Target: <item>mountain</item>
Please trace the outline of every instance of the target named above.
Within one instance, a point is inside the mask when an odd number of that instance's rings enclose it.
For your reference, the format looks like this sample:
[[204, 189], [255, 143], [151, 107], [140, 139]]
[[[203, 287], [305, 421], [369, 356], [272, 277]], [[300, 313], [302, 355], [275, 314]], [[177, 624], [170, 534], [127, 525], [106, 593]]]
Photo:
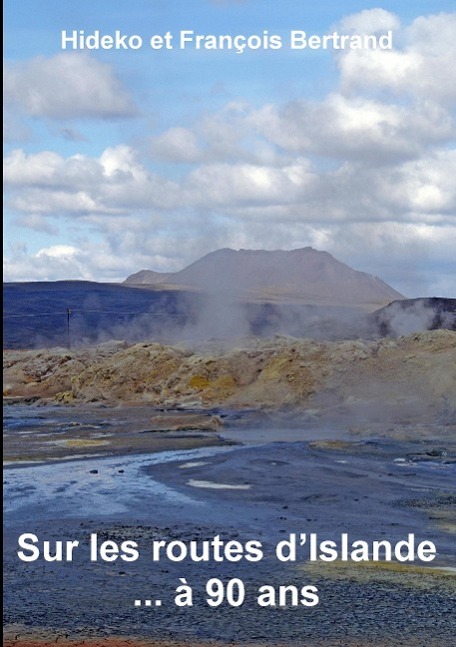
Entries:
[[[388, 334], [389, 328], [383, 325], [383, 313], [373, 318], [373, 311], [391, 302], [405, 298], [378, 278], [355, 270], [336, 260], [330, 254], [307, 247], [290, 251], [234, 250], [222, 249], [207, 255], [175, 274], [167, 274], [145, 270], [132, 275], [122, 284], [106, 284], [78, 281], [38, 282], [4, 284], [4, 348], [19, 348], [84, 345], [115, 339], [132, 342], [151, 339], [169, 342], [183, 340], [232, 339], [247, 335], [266, 337], [278, 334], [329, 340], [358, 338], [378, 334]], [[385, 319], [391, 319], [389, 310]], [[390, 329], [393, 335], [397, 326]]]
[[77, 347], [113, 340], [124, 340], [129, 343], [148, 340], [168, 343], [206, 341], [210, 339], [227, 340], [243, 336], [266, 337], [281, 335], [319, 340], [367, 339], [385, 335], [395, 337], [412, 332], [441, 328], [456, 330], [456, 300], [439, 298], [399, 300], [373, 312], [362, 311], [359, 307], [314, 305], [288, 302], [255, 302], [206, 293], [179, 289], [168, 290], [161, 286], [103, 284], [84, 281], [61, 281], [55, 282], [7, 283], [3, 285], [3, 348], [39, 348], [56, 346]]
[[[168, 287], [199, 291], [215, 295], [226, 294], [257, 302], [305, 303], [311, 305], [340, 306], [352, 306], [374, 308], [405, 297], [377, 277], [353, 269], [336, 259], [328, 253], [306, 247], [288, 251], [243, 250], [221, 249], [208, 254], [177, 273], [168, 276], [162, 283]], [[156, 273], [152, 273], [150, 282], [144, 270], [140, 272], [142, 284], [157, 284]], [[130, 284], [136, 275], [131, 275], [126, 281]]]
[[174, 275], [171, 273], [158, 272], [150, 270], [142, 270], [129, 276], [123, 283], [129, 285], [156, 285], [164, 282], [168, 279]]

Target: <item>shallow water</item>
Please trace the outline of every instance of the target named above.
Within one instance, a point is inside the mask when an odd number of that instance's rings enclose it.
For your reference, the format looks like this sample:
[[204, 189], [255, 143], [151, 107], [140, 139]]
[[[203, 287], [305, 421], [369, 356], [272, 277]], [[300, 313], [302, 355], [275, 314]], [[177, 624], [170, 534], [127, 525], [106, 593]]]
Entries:
[[209, 448], [196, 450], [165, 452], [146, 456], [93, 458], [53, 464], [30, 465], [26, 467], [6, 469], [4, 473], [4, 521], [7, 526], [21, 517], [28, 520], [60, 517], [61, 519], [77, 517], [103, 518], [134, 511], [136, 516], [148, 518], [155, 501], [159, 499], [161, 505], [189, 505], [200, 506], [204, 504], [147, 476], [143, 468], [155, 465], [180, 461], [192, 461], [216, 455], [225, 449], [218, 448]]
[[[223, 433], [231, 440], [243, 440], [246, 445], [97, 457], [72, 454], [72, 460], [10, 466], [4, 469], [6, 622], [83, 632], [89, 627], [97, 633], [146, 636], [204, 639], [216, 638], [231, 644], [248, 640], [265, 644], [317, 645], [344, 637], [366, 644], [398, 645], [407, 636], [417, 637], [416, 645], [430, 644], [434, 638], [449, 646], [456, 630], [453, 601], [445, 589], [421, 590], [401, 574], [401, 581], [381, 583], [373, 576], [362, 581], [333, 579], [330, 570], [323, 567], [316, 580], [297, 566], [266, 559], [258, 564], [154, 564], [146, 558], [132, 564], [92, 564], [82, 560], [69, 564], [24, 564], [17, 559], [17, 537], [20, 532], [34, 532], [42, 539], [78, 538], [85, 547], [90, 531], [102, 537], [136, 539], [146, 547], [152, 538], [203, 540], [220, 534], [227, 539], [260, 539], [268, 547], [296, 532], [314, 532], [325, 539], [333, 539], [348, 531], [352, 539], [403, 539], [410, 532], [435, 542], [439, 550], [439, 565], [447, 569], [455, 569], [454, 536], [447, 529], [456, 496], [456, 466], [448, 439], [441, 444], [386, 438], [351, 437], [344, 428], [230, 428]], [[172, 597], [182, 575], [201, 593], [208, 577], [240, 577], [245, 581], [250, 599], [260, 584], [318, 583], [322, 600], [316, 609], [262, 609], [250, 602], [237, 609], [219, 607], [216, 619], [200, 596], [192, 609], [176, 609]], [[127, 425], [133, 435], [136, 417], [123, 410], [42, 409], [35, 407], [8, 409], [5, 432], [25, 447], [32, 436], [55, 442], [70, 430], [83, 430], [86, 435], [116, 433], [117, 428]], [[157, 590], [164, 602], [159, 611], [135, 610], [133, 601], [151, 596]]]
[[221, 430], [220, 434], [222, 438], [247, 445], [261, 445], [273, 442], [295, 442], [317, 440], [348, 440], [351, 436], [347, 427], [335, 425], [329, 426], [316, 426], [290, 427], [280, 427], [276, 426], [264, 427], [228, 428]]

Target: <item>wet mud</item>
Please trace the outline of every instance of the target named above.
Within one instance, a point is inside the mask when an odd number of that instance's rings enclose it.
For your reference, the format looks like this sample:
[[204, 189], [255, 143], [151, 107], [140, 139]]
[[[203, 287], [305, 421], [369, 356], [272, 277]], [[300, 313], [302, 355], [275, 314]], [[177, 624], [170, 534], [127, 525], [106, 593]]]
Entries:
[[[17, 426], [7, 421], [7, 436], [25, 430], [22, 441], [7, 439], [10, 458], [33, 455], [36, 463], [16, 461], [4, 470], [4, 504], [5, 640], [7, 645], [124, 645], [178, 647], [211, 645], [340, 647], [375, 647], [456, 645], [456, 550], [456, 446], [454, 429], [430, 425], [414, 434], [412, 424], [351, 430], [348, 426], [243, 428], [238, 417], [225, 415], [223, 429], [216, 433], [179, 432], [189, 445], [158, 451], [142, 447], [127, 454], [120, 446], [100, 445], [96, 455], [66, 445], [64, 458], [48, 440], [75, 438], [91, 440], [102, 422], [105, 434], [137, 432], [141, 438], [155, 436], [120, 410], [73, 411], [75, 426], [65, 429], [68, 413], [32, 406], [17, 416]], [[307, 546], [300, 547], [295, 561], [279, 561], [274, 553], [277, 543], [302, 533], [338, 543], [345, 532], [351, 540], [399, 542], [413, 533], [417, 540], [434, 542], [438, 552], [432, 564], [342, 563], [308, 562]], [[151, 560], [153, 542], [209, 543], [217, 535], [225, 542], [259, 540], [265, 554], [259, 562]], [[19, 534], [34, 533], [41, 539], [80, 541], [73, 562], [22, 562], [17, 555]], [[270, 608], [258, 606], [258, 591], [263, 586], [317, 586], [320, 602], [312, 608], [289, 603]], [[245, 602], [237, 608], [224, 604], [212, 609], [207, 603], [206, 583], [213, 577], [225, 582], [236, 577], [245, 584]], [[137, 561], [90, 561], [90, 537], [96, 534], [97, 542], [134, 540], [141, 551]], [[176, 589], [184, 577], [194, 592], [192, 607], [178, 607], [175, 603]], [[135, 600], [160, 599], [162, 606], [135, 606]], [[24, 449], [33, 435], [34, 452]], [[241, 434], [247, 444], [235, 444]]]
[[[148, 407], [137, 406], [125, 407], [96, 406], [92, 407], [29, 406], [18, 404], [5, 407], [3, 440], [4, 462], [15, 464], [68, 460], [87, 457], [113, 455], [131, 455], [218, 445], [224, 442], [210, 427], [215, 417], [205, 413], [199, 415], [183, 413], [172, 416], [165, 412], [158, 416]], [[191, 422], [195, 417], [198, 425]], [[169, 419], [169, 425], [162, 422]], [[180, 426], [176, 421], [184, 421]]]

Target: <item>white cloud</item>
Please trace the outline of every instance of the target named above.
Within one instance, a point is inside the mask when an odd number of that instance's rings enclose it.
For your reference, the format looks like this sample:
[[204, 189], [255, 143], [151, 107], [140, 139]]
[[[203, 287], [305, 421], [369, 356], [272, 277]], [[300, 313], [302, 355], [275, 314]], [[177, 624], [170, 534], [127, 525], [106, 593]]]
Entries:
[[172, 127], [161, 134], [151, 138], [151, 151], [152, 157], [171, 162], [183, 163], [236, 162], [243, 161], [248, 163], [273, 164], [277, 161], [277, 153], [270, 143], [259, 137], [258, 125], [255, 121], [255, 112], [249, 104], [241, 101], [227, 103], [220, 111], [213, 113], [207, 113], [190, 127]]
[[37, 213], [30, 213], [17, 217], [16, 224], [21, 227], [36, 232], [40, 232], [52, 235], [57, 235], [59, 231], [58, 227], [50, 221], [47, 217]]
[[76, 247], [69, 245], [56, 245], [48, 248], [44, 248], [39, 250], [36, 254], [36, 258], [66, 259], [74, 259], [80, 252]]
[[456, 100], [456, 40], [454, 36], [456, 29], [456, 13], [444, 13], [433, 16], [417, 18], [410, 27], [404, 30], [405, 47], [397, 47], [393, 50], [344, 50], [337, 59], [341, 75], [341, 87], [344, 92], [350, 94], [368, 89], [388, 90], [397, 94], [404, 93], [423, 101], [451, 103]]
[[340, 259], [355, 268], [375, 274], [390, 284], [403, 294], [410, 297], [427, 296], [455, 297], [454, 278], [454, 252], [456, 241], [456, 223], [448, 223], [444, 226], [409, 222], [404, 223], [391, 221], [382, 223], [357, 223], [339, 226], [337, 230], [332, 232], [326, 249]]
[[365, 9], [358, 13], [347, 16], [339, 22], [338, 27], [342, 33], [347, 33], [351, 32], [361, 34], [368, 34], [390, 30], [397, 30], [400, 26], [400, 20], [396, 15], [381, 8]]
[[196, 135], [189, 129], [181, 127], [173, 127], [151, 141], [151, 151], [153, 155], [160, 159], [171, 162], [180, 162], [187, 163], [198, 162], [201, 158], [201, 152], [199, 148]]
[[309, 169], [309, 165], [298, 161], [295, 165], [279, 168], [249, 164], [216, 164], [201, 166], [190, 173], [184, 185], [183, 198], [189, 203], [195, 205], [221, 205], [227, 207], [254, 202], [261, 204], [285, 204], [296, 201], [312, 183], [314, 178]]
[[136, 152], [129, 146], [120, 145], [105, 150], [99, 158], [77, 155], [66, 158], [49, 151], [27, 155], [21, 150], [12, 151], [4, 160], [4, 178], [11, 194], [9, 205], [21, 212], [27, 212], [56, 214], [83, 213], [122, 213], [137, 209], [163, 208], [168, 209], [199, 205], [208, 207], [216, 205], [227, 207], [254, 201], [286, 203], [295, 201], [312, 182], [314, 178], [307, 161], [298, 159], [294, 163], [280, 168], [257, 164], [205, 164], [191, 171], [180, 184], [150, 172], [138, 161]]
[[84, 261], [91, 260], [83, 257], [87, 256], [75, 247], [68, 245], [58, 245], [40, 249], [36, 254], [27, 254], [27, 247], [20, 249], [16, 248], [11, 256], [4, 256], [4, 274], [6, 281], [12, 274], [16, 281], [34, 280], [39, 281], [54, 280], [56, 276], [68, 279], [85, 279], [89, 280], [93, 277], [90, 271], [90, 265]]
[[[455, 24], [454, 14], [417, 19], [410, 27], [401, 27], [395, 15], [377, 8], [344, 19], [344, 29], [370, 32], [392, 28], [398, 36], [394, 52], [347, 50], [336, 55], [340, 85], [320, 101], [301, 100], [255, 107], [239, 100], [212, 114], [207, 112], [187, 126], [176, 124], [149, 140], [151, 159], [145, 159], [131, 146], [120, 144], [107, 148], [98, 158], [79, 154], [65, 157], [52, 151], [30, 153], [14, 150], [5, 157], [5, 180], [8, 190], [7, 203], [20, 226], [50, 233], [62, 217], [76, 229], [90, 227], [98, 233], [99, 244], [79, 244], [47, 247], [32, 255], [24, 252], [6, 257], [9, 277], [50, 277], [120, 279], [138, 269], [177, 270], [216, 247], [293, 248], [308, 245], [327, 250], [353, 267], [379, 275], [405, 294], [415, 296], [428, 293], [454, 295], [454, 250], [456, 246], [456, 153], [454, 149], [455, 124], [449, 99], [456, 88], [453, 77], [456, 66], [455, 46], [449, 35]], [[157, 160], [187, 165], [174, 176], [165, 165], [161, 175], [153, 167]]]
[[456, 150], [441, 150], [432, 155], [405, 164], [397, 170], [390, 171], [382, 180], [384, 193], [389, 196], [397, 211], [401, 206], [414, 213], [418, 219], [418, 214], [446, 214], [454, 219], [456, 212], [456, 185], [454, 179], [456, 175]]
[[129, 263], [124, 263], [106, 243], [101, 244], [85, 243], [84, 246], [78, 246], [66, 244], [60, 244], [42, 248], [35, 253], [29, 253], [26, 246], [15, 246], [4, 258], [4, 280], [25, 281], [45, 281], [65, 278], [71, 280], [89, 280], [96, 281], [102, 279], [109, 281], [123, 280], [129, 270]]
[[125, 145], [120, 145], [105, 150], [99, 158], [77, 155], [66, 158], [54, 152], [46, 151], [26, 155], [21, 149], [9, 152], [4, 161], [4, 181], [9, 190], [10, 197], [8, 203], [15, 210], [26, 213], [42, 213], [66, 215], [73, 213], [77, 214], [104, 213], [110, 214], [123, 213], [134, 208], [166, 207], [175, 203], [175, 184], [148, 172], [137, 160], [135, 150]]
[[127, 213], [139, 219], [141, 232], [135, 239], [137, 243], [147, 230], [154, 231], [159, 227], [160, 234], [174, 239], [182, 230], [182, 214], [192, 214], [191, 224], [204, 238], [208, 231], [205, 221], [210, 213], [238, 228], [266, 222], [279, 220], [283, 227], [295, 227], [302, 223], [319, 227], [338, 226], [340, 222], [367, 223], [396, 221], [435, 224], [444, 227], [454, 219], [456, 203], [456, 152], [451, 150], [437, 150], [419, 158], [381, 166], [363, 163], [355, 159], [332, 169], [318, 170], [304, 157], [295, 157], [294, 163], [277, 166], [219, 163], [200, 165], [178, 182], [150, 173], [129, 146], [107, 148], [99, 158], [82, 157], [66, 158], [45, 152], [27, 156], [18, 150], [5, 159], [5, 179], [10, 188], [9, 204], [21, 217], [40, 214], [41, 221], [45, 216], [76, 215], [91, 223], [107, 237], [119, 221], [126, 237], [131, 233], [122, 219]]
[[63, 120], [94, 118], [108, 119], [134, 116], [137, 112], [132, 98], [115, 75], [111, 66], [83, 53], [61, 53], [49, 58], [39, 57], [27, 61], [11, 63], [7, 62], [4, 69], [4, 95], [7, 108], [23, 111], [26, 115]]
[[4, 181], [8, 184], [22, 186], [40, 186], [49, 188], [56, 187], [61, 188], [65, 186], [79, 186], [90, 183], [96, 184], [100, 181], [102, 169], [96, 161], [81, 155], [75, 155], [65, 160], [60, 154], [50, 151], [44, 151], [28, 155], [22, 149], [16, 149], [7, 155], [4, 161]]

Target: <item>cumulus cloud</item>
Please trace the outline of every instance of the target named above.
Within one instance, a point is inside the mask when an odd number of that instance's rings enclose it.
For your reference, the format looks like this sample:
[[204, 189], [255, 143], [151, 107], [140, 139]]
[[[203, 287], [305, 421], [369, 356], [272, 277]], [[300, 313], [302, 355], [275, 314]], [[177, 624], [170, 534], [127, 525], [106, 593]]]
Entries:
[[454, 125], [447, 112], [434, 105], [422, 104], [413, 111], [402, 105], [386, 104], [376, 100], [360, 97], [349, 99], [335, 92], [320, 103], [303, 100], [290, 102], [282, 107], [269, 105], [255, 112], [250, 118], [269, 140], [287, 151], [347, 159], [354, 158], [378, 165], [417, 156], [428, 147], [448, 140], [454, 132]]
[[425, 157], [409, 162], [398, 168], [391, 170], [381, 178], [384, 194], [388, 191], [391, 202], [398, 212], [400, 207], [411, 211], [417, 217], [425, 218], [427, 214], [431, 219], [435, 213], [440, 218], [454, 218], [456, 211], [456, 186], [454, 180], [456, 176], [456, 150], [449, 150], [443, 149]]
[[119, 258], [109, 244], [95, 244], [87, 242], [83, 245], [59, 244], [42, 248], [34, 253], [30, 253], [25, 245], [14, 246], [4, 258], [4, 279], [7, 281], [14, 277], [14, 281], [44, 281], [60, 279], [98, 281], [101, 275], [107, 281], [122, 280], [128, 270], [128, 265]]
[[259, 133], [256, 113], [247, 102], [237, 101], [230, 102], [217, 112], [206, 114], [190, 127], [173, 127], [158, 135], [152, 137], [150, 141], [150, 150], [153, 158], [176, 163], [203, 163], [236, 162], [243, 161], [248, 163], [275, 164], [278, 160], [277, 151], [266, 139], [258, 137]]
[[183, 199], [188, 203], [196, 205], [217, 205], [227, 207], [253, 203], [264, 205], [293, 203], [302, 195], [304, 190], [312, 184], [313, 176], [309, 169], [309, 164], [299, 162], [291, 166], [277, 168], [260, 165], [246, 164], [214, 164], [200, 167], [190, 173], [184, 185]]
[[397, 95], [402, 93], [423, 101], [442, 102], [448, 105], [456, 100], [456, 41], [454, 37], [456, 26], [456, 13], [444, 13], [433, 16], [417, 18], [402, 34], [406, 46], [389, 51], [373, 50], [358, 51], [345, 49], [337, 59], [341, 75], [341, 89], [346, 93], [364, 91], [368, 88], [379, 90], [387, 90]]
[[70, 279], [91, 279], [90, 270], [83, 253], [75, 247], [70, 245], [57, 245], [41, 249], [35, 254], [28, 254], [26, 246], [14, 248], [14, 254], [4, 257], [4, 270], [6, 281], [9, 275], [14, 274], [16, 280], [35, 280], [42, 281], [54, 279], [56, 269], [60, 276]]
[[153, 155], [160, 159], [171, 162], [195, 163], [201, 159], [201, 151], [198, 144], [197, 136], [191, 130], [181, 127], [173, 127], [158, 136], [151, 141], [151, 151]]
[[61, 53], [49, 58], [39, 57], [26, 61], [6, 63], [4, 69], [4, 93], [6, 107], [21, 111], [30, 116], [64, 120], [94, 118], [106, 119], [131, 117], [137, 114], [137, 110], [130, 95], [115, 75], [111, 66], [83, 53]]
[[59, 214], [123, 214], [138, 210], [172, 210], [188, 208], [216, 208], [227, 215], [257, 206], [259, 218], [274, 206], [282, 207], [281, 218], [291, 222], [299, 219], [320, 221], [390, 219], [393, 213], [398, 218], [449, 218], [454, 211], [456, 200], [455, 174], [456, 154], [454, 150], [439, 149], [415, 159], [380, 167], [363, 163], [358, 160], [348, 160], [334, 169], [317, 169], [307, 157], [295, 157], [292, 163], [277, 165], [226, 163], [201, 164], [191, 170], [178, 182], [151, 172], [131, 147], [120, 145], [105, 150], [99, 158], [78, 155], [66, 158], [53, 152], [43, 152], [29, 155], [18, 149], [6, 156], [4, 163], [5, 184], [9, 188], [8, 204], [18, 212], [55, 216]]
[[[7, 203], [20, 225], [37, 230], [54, 227], [61, 216], [94, 228], [102, 241], [97, 255], [90, 245], [45, 249], [40, 253], [9, 256], [8, 276], [23, 276], [27, 268], [38, 267], [41, 276], [49, 276], [75, 278], [119, 279], [138, 269], [177, 270], [216, 247], [291, 248], [309, 245], [329, 251], [349, 265], [381, 276], [401, 292], [414, 297], [424, 293], [454, 296], [454, 248], [456, 244], [456, 153], [454, 149], [455, 123], [450, 100], [455, 90], [456, 51], [453, 41], [456, 14], [423, 17], [404, 27], [393, 13], [378, 8], [347, 17], [340, 25], [345, 31], [359, 33], [393, 29], [397, 38], [394, 52], [376, 50], [335, 52], [340, 83], [321, 101], [302, 99], [257, 107], [240, 100], [216, 112], [203, 114], [192, 123], [174, 125], [148, 139], [147, 155], [124, 143], [108, 147], [97, 158], [84, 155], [65, 156], [51, 151], [27, 153], [18, 148], [5, 157], [5, 180], [8, 190]], [[185, 165], [176, 173], [157, 169], [157, 161]]]
[[52, 151], [44, 151], [28, 155], [22, 149], [17, 149], [8, 154], [4, 161], [4, 181], [8, 184], [22, 186], [41, 186], [49, 188], [56, 187], [62, 188], [70, 184], [74, 186], [89, 182], [98, 183], [100, 179], [101, 168], [96, 161], [81, 155], [76, 155], [66, 160], [59, 154]]
[[137, 161], [135, 152], [130, 146], [121, 145], [107, 148], [98, 159], [78, 154], [65, 158], [59, 154], [49, 151], [27, 154], [21, 149], [14, 150], [4, 158], [4, 180], [9, 192], [8, 205], [19, 212], [33, 212], [51, 215], [77, 213], [83, 214], [98, 213], [116, 214], [128, 211], [135, 207], [166, 207], [174, 203], [175, 183], [150, 173]]
[[343, 33], [369, 34], [399, 29], [401, 23], [397, 15], [380, 8], [368, 9], [345, 17], [339, 22], [338, 27]]
[[21, 150], [14, 150], [4, 159], [4, 179], [11, 192], [9, 205], [21, 212], [60, 213], [123, 213], [134, 208], [144, 209], [157, 208], [168, 209], [189, 206], [209, 206], [220, 205], [227, 207], [254, 202], [292, 202], [313, 179], [308, 163], [299, 159], [292, 165], [279, 168], [256, 164], [218, 164], [202, 165], [191, 171], [180, 184], [150, 172], [137, 159], [137, 155], [131, 147], [120, 145], [105, 150], [99, 158], [78, 155], [67, 158], [49, 151], [28, 155]]

